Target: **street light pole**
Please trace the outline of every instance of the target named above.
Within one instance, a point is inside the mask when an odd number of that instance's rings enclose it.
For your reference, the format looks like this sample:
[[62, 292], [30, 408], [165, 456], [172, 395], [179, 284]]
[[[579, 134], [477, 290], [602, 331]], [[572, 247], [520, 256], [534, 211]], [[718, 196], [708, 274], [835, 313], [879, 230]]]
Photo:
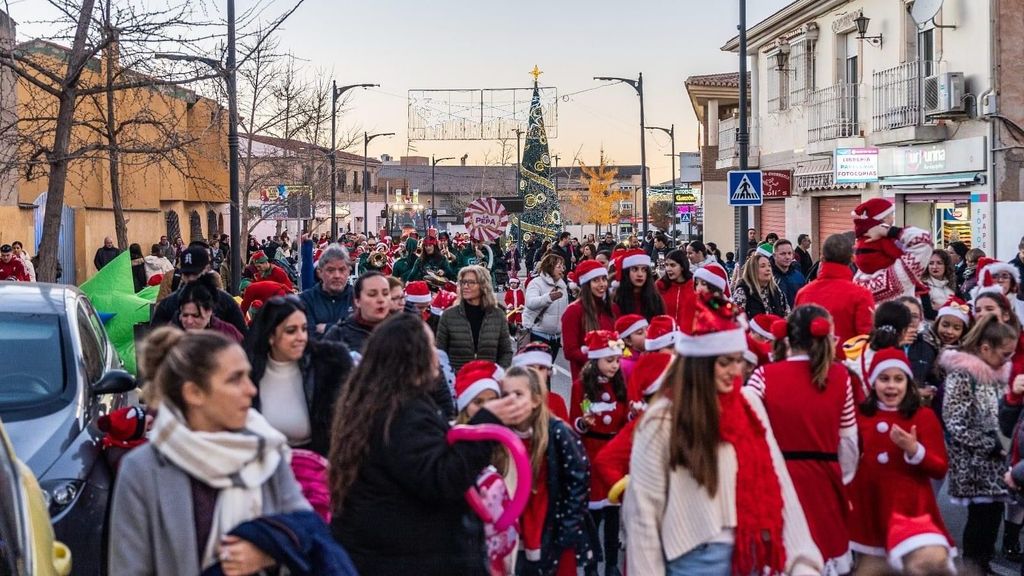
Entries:
[[[393, 136], [395, 133], [379, 133], [368, 135], [364, 130], [363, 177], [362, 176], [363, 195], [364, 236], [369, 237], [368, 228], [368, 196], [369, 182], [367, 164], [368, 143], [375, 138], [382, 136]], [[385, 197], [385, 206], [387, 201]]]
[[442, 161], [455, 159], [455, 157], [436, 158], [432, 155], [431, 186], [431, 217], [430, 221], [432, 226], [435, 228], [437, 227], [437, 210], [435, 184], [435, 169], [437, 164]]
[[642, 198], [642, 234], [646, 235], [648, 228], [648, 185], [646, 167], [645, 130], [644, 107], [643, 80], [642, 71], [636, 80], [626, 78], [612, 77], [594, 77], [594, 80], [605, 81], [616, 81], [627, 84], [633, 87], [639, 96], [640, 102], [640, 126], [641, 176]]
[[[749, 140], [747, 102], [747, 49], [746, 0], [739, 0], [739, 23], [738, 28], [739, 40], [739, 126], [736, 137], [739, 154], [739, 170], [748, 170]], [[749, 227], [747, 207], [738, 207], [739, 245], [737, 261], [741, 266], [745, 260], [749, 247], [747, 232]]]
[[653, 126], [648, 126], [647, 130], [659, 130], [669, 135], [671, 140], [672, 174], [672, 232], [673, 244], [675, 241], [677, 228], [676, 225], [678, 218], [678, 212], [675, 203], [675, 197], [676, 181], [677, 177], [675, 165], [676, 154], [675, 150], [674, 123], [668, 128]]
[[337, 241], [338, 233], [336, 210], [337, 176], [336, 169], [336, 128], [337, 102], [340, 97], [347, 91], [354, 88], [362, 88], [379, 87], [380, 84], [364, 83], [349, 85], [338, 87], [336, 81], [332, 81], [331, 126], [330, 174], [331, 176], [331, 242]]

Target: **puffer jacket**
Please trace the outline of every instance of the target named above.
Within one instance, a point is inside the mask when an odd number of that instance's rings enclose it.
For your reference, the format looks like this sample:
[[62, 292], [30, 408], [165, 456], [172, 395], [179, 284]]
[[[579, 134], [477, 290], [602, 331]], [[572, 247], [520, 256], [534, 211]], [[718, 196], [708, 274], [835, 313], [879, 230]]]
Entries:
[[362, 354], [365, 343], [374, 328], [359, 321], [357, 309], [355, 314], [344, 319], [328, 329], [323, 337], [324, 341], [342, 342], [347, 346], [350, 351]]
[[949, 472], [949, 493], [952, 498], [1002, 497], [1008, 493], [1002, 479], [1006, 468], [1005, 456], [998, 436], [999, 428], [998, 402], [1006, 389], [1010, 370], [1009, 362], [1000, 369], [994, 369], [975, 355], [955, 350], [946, 350], [940, 357], [940, 364], [946, 372], [942, 413], [948, 434]]
[[448, 354], [452, 369], [456, 374], [464, 364], [477, 359], [493, 361], [506, 369], [510, 365], [513, 353], [510, 335], [504, 312], [496, 306], [486, 310], [480, 329], [477, 346], [475, 346], [471, 327], [465, 312], [465, 305], [461, 303], [445, 311], [441, 317], [436, 334], [436, 347]]
[[[526, 307], [523, 313], [523, 326], [550, 335], [561, 336], [561, 317], [568, 304], [568, 290], [563, 278], [556, 282], [550, 275], [542, 274], [531, 280], [526, 290]], [[550, 300], [549, 293], [557, 287], [562, 293], [562, 297], [554, 301]]]

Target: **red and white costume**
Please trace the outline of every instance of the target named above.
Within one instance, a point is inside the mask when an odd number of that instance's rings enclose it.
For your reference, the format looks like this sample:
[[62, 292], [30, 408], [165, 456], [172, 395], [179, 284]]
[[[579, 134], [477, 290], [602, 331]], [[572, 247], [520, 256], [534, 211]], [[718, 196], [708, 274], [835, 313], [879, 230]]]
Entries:
[[814, 540], [826, 562], [824, 574], [845, 574], [853, 569], [846, 523], [847, 509], [844, 482], [849, 480], [856, 468], [857, 454], [857, 432], [852, 390], [848, 373], [841, 364], [835, 363], [830, 367], [825, 388], [821, 390], [813, 380], [808, 356], [796, 355], [787, 360], [759, 367], [750, 378], [748, 386], [761, 397], [779, 447], [783, 455]]
[[522, 289], [516, 288], [514, 289], [510, 288], [505, 292], [504, 301], [507, 311], [510, 313], [508, 317], [509, 322], [518, 325], [522, 325], [522, 311], [525, 305], [525, 295]]

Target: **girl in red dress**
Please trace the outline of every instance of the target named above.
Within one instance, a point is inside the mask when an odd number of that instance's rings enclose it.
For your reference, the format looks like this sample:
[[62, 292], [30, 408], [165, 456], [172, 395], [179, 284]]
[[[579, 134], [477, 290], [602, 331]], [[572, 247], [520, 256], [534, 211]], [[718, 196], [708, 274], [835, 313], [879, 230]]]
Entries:
[[789, 316], [784, 337], [776, 341], [776, 357], [783, 357], [788, 346], [789, 355], [786, 360], [762, 366], [753, 373], [748, 384], [762, 399], [776, 439], [784, 458], [809, 526], [811, 534], [825, 561], [824, 575], [847, 574], [853, 569], [846, 523], [846, 494], [843, 484], [852, 478], [857, 462], [857, 432], [852, 390], [849, 373], [842, 365], [834, 361], [835, 347], [832, 319], [825, 309], [816, 305], [806, 305], [798, 308]]
[[[624, 345], [616, 331], [597, 330], [587, 334], [586, 347], [589, 360], [581, 372], [580, 379], [573, 382], [570, 421], [582, 438], [583, 445], [590, 461], [619, 433], [629, 420], [629, 406], [626, 386], [620, 368], [620, 360], [624, 350]], [[617, 566], [619, 543], [619, 507], [609, 503], [607, 497], [610, 487], [595, 475], [591, 475], [589, 507], [596, 524], [604, 524], [604, 557], [608, 566]]]
[[[862, 454], [856, 475], [848, 488], [851, 506], [849, 525], [852, 549], [865, 556], [885, 558], [886, 539], [890, 521], [895, 513], [910, 517], [927, 515], [948, 539], [950, 546], [954, 545], [944, 525], [931, 483], [931, 479], [942, 479], [947, 471], [948, 460], [941, 427], [932, 410], [921, 406], [916, 387], [912, 383], [912, 371], [905, 353], [896, 347], [876, 351], [866, 378], [870, 385], [868, 397], [859, 407], [857, 418], [862, 450]], [[871, 562], [861, 558], [858, 563]]]

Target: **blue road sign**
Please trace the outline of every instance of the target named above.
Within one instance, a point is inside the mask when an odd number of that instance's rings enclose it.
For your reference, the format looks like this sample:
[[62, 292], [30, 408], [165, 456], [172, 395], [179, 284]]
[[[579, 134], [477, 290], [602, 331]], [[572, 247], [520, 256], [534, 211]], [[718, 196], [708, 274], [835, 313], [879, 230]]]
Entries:
[[758, 170], [749, 170], [745, 171], [732, 171], [728, 172], [729, 193], [729, 206], [759, 206], [763, 204], [762, 172]]

